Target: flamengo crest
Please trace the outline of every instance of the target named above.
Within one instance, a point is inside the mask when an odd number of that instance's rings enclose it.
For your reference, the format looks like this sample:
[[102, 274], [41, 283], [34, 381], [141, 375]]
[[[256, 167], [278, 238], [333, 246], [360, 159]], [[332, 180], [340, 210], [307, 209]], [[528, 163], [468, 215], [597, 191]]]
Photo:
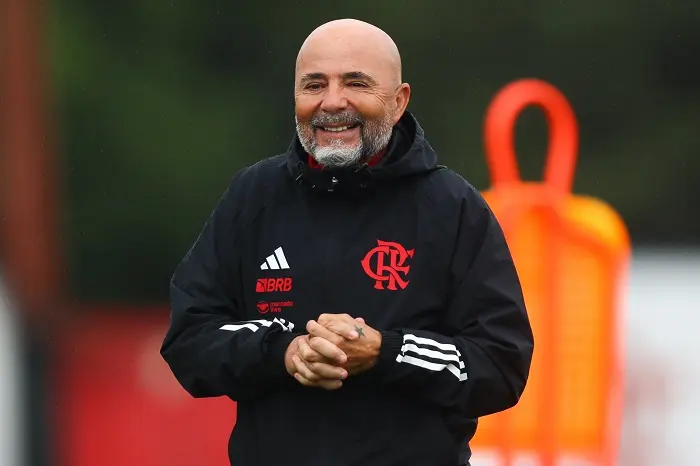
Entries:
[[400, 243], [377, 240], [377, 246], [370, 250], [361, 262], [361, 264], [366, 274], [371, 278], [375, 280], [374, 288], [380, 290], [386, 289], [391, 290], [405, 289], [410, 282], [406, 278], [411, 266], [406, 264], [407, 259], [414, 257], [414, 249], [406, 250]]

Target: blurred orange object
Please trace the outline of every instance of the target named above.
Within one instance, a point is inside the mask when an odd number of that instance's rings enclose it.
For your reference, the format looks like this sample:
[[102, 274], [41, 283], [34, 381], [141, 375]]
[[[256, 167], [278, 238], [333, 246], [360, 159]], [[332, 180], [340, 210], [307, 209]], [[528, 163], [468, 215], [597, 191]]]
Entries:
[[[622, 382], [620, 322], [630, 251], [630, 242], [624, 222], [611, 207], [597, 199], [572, 194], [578, 143], [578, 129], [575, 115], [565, 97], [550, 84], [534, 79], [525, 79], [509, 84], [497, 94], [487, 112], [485, 123], [485, 146], [492, 184], [484, 195], [503, 227], [520, 275], [535, 337], [535, 352], [529, 381], [519, 404], [510, 410], [481, 419], [472, 447], [476, 450], [487, 449], [497, 452], [501, 464], [511, 465], [518, 454], [535, 455], [540, 465], [551, 466], [564, 457], [573, 457], [603, 465], [616, 464], [621, 427]], [[531, 104], [542, 107], [551, 131], [543, 183], [521, 181], [514, 149], [514, 125], [520, 113]]]

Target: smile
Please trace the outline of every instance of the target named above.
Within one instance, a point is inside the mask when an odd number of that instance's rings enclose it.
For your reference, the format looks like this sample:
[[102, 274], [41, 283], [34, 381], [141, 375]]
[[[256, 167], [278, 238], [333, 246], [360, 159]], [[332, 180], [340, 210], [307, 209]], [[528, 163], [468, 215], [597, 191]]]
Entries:
[[351, 125], [349, 126], [329, 127], [320, 127], [322, 130], [330, 132], [340, 132], [349, 130], [358, 127], [358, 125]]

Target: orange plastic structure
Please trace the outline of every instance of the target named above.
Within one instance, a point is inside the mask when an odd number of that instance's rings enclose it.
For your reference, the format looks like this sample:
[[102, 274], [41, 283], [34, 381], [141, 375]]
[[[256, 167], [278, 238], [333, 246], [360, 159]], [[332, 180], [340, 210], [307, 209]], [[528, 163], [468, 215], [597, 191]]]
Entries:
[[[620, 320], [631, 244], [624, 223], [612, 208], [600, 200], [572, 194], [578, 143], [578, 129], [574, 112], [564, 96], [553, 86], [534, 78], [510, 83], [497, 94], [487, 112], [485, 123], [485, 147], [493, 186], [483, 194], [503, 227], [520, 275], [535, 337], [535, 350], [529, 381], [519, 404], [510, 410], [481, 419], [472, 448], [496, 451], [503, 465], [511, 465], [517, 454], [535, 455], [540, 465], [553, 466], [561, 458], [571, 456], [603, 465], [615, 465], [621, 428], [622, 394]], [[531, 104], [542, 107], [551, 131], [543, 183], [521, 181], [514, 149], [514, 125], [520, 113]]]

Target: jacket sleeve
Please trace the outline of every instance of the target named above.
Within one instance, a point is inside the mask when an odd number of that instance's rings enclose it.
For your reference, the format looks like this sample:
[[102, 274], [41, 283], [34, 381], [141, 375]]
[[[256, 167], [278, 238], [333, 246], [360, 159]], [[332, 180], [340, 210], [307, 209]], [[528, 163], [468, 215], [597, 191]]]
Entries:
[[534, 345], [533, 337], [518, 276], [501, 227], [481, 195], [474, 190], [472, 197], [462, 202], [460, 228], [452, 262], [452, 293], [440, 333], [424, 330], [401, 328], [382, 331], [382, 345], [375, 371], [382, 383], [396, 386], [404, 392], [413, 393], [424, 400], [469, 418], [476, 418], [508, 409], [518, 402], [528, 378]]
[[242, 311], [240, 280], [237, 280], [242, 245], [240, 243], [242, 196], [237, 194], [240, 190], [238, 173], [206, 222], [197, 240], [176, 269], [170, 283], [171, 310], [170, 323], [161, 348], [161, 354], [182, 386], [194, 397], [228, 396], [236, 401], [254, 398], [292, 378], [287, 374], [284, 364], [284, 354], [288, 345], [297, 334], [292, 323], [278, 318], [270, 319], [246, 320]]

